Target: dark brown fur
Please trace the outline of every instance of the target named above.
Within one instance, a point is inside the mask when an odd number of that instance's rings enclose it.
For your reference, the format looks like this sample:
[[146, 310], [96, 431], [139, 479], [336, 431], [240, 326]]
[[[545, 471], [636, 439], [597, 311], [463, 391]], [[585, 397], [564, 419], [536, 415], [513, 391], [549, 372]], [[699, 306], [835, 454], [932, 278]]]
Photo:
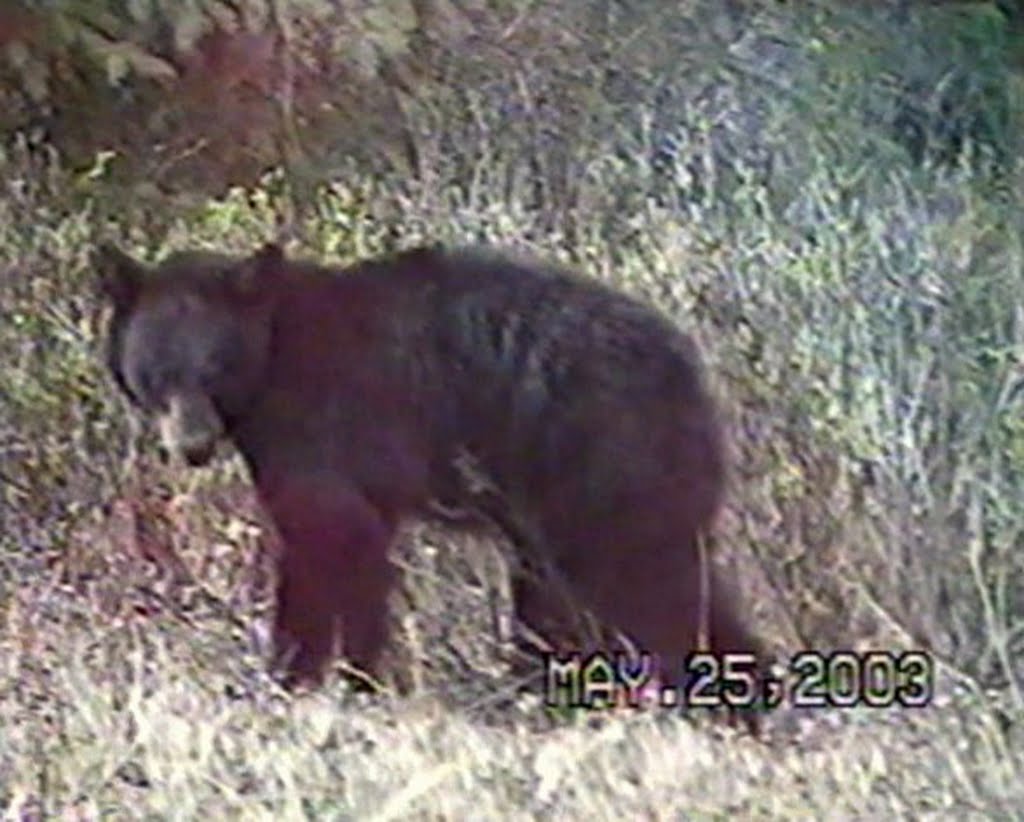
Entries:
[[[208, 460], [218, 439], [226, 436], [241, 452], [282, 539], [274, 646], [291, 682], [318, 679], [339, 635], [350, 662], [373, 673], [386, 638], [386, 597], [395, 577], [387, 550], [402, 518], [429, 516], [437, 503], [478, 510], [504, 528], [520, 549], [552, 570], [547, 584], [523, 573], [515, 580], [518, 616], [562, 650], [581, 640], [576, 617], [586, 607], [607, 630], [619, 631], [661, 659], [663, 674], [673, 681], [687, 653], [697, 648], [701, 601], [698, 536], [710, 526], [721, 501], [724, 469], [720, 433], [692, 341], [654, 310], [590, 280], [477, 252], [420, 249], [338, 271], [285, 259], [278, 247], [268, 246], [247, 260], [197, 253], [175, 255], [151, 272], [111, 247], [101, 249], [102, 293], [114, 307], [109, 336], [109, 364], [120, 386], [140, 406], [163, 416], [165, 441], [197, 465]], [[709, 647], [717, 653], [757, 649], [712, 576], [709, 612]], [[481, 494], [457, 461], [466, 457], [490, 487]]]

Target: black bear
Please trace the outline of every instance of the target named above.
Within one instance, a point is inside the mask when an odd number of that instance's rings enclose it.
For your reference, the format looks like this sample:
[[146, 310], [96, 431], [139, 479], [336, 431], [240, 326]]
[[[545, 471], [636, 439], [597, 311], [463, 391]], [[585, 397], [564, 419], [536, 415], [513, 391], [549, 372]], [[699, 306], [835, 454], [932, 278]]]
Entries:
[[[693, 341], [656, 311], [606, 286], [559, 269], [520, 262], [479, 250], [416, 249], [338, 269], [287, 259], [276, 244], [243, 258], [196, 251], [176, 253], [151, 270], [110, 245], [95, 255], [102, 297], [113, 306], [107, 341], [108, 363], [119, 386], [137, 406], [159, 417], [164, 443], [195, 465], [209, 461], [219, 440], [228, 439], [240, 452], [284, 545], [279, 559], [274, 646], [288, 683], [317, 680], [338, 639], [350, 663], [372, 674], [386, 640], [386, 599], [395, 575], [387, 551], [402, 518], [431, 516], [438, 505], [479, 511], [502, 527], [522, 552], [552, 569], [550, 576], [520, 573], [512, 586], [517, 616], [563, 651], [581, 638], [575, 620], [584, 611], [597, 619], [603, 642], [614, 633], [660, 659], [662, 677], [672, 683], [703, 635], [710, 652], [758, 652], [697, 547], [719, 508], [724, 478], [722, 437]], [[483, 479], [489, 491], [482, 494], [470, 476]]]

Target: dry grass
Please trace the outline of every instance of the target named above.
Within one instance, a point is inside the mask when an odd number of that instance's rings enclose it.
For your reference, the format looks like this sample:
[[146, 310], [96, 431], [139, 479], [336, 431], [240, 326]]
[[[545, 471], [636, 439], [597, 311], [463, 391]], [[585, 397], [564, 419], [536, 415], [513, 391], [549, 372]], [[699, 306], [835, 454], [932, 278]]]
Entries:
[[[290, 700], [261, 675], [259, 662], [224, 622], [195, 607], [190, 624], [165, 612], [140, 613], [136, 601], [139, 581], [127, 579], [119, 615], [112, 617], [82, 593], [37, 573], [9, 605], [2, 650], [3, 785], [9, 818], [134, 818], [359, 819], [568, 818], [714, 818], [738, 813], [747, 818], [952, 818], [1013, 817], [1022, 805], [1020, 727], [1008, 735], [991, 705], [962, 694], [920, 711], [841, 712], [775, 718], [769, 740], [756, 745], [717, 725], [687, 723], [670, 714], [624, 712], [538, 725], [539, 704], [504, 698], [500, 711], [484, 697], [424, 690], [409, 698], [355, 697], [336, 682], [321, 692]], [[475, 685], [488, 681], [495, 692], [509, 683], [478, 671]]]

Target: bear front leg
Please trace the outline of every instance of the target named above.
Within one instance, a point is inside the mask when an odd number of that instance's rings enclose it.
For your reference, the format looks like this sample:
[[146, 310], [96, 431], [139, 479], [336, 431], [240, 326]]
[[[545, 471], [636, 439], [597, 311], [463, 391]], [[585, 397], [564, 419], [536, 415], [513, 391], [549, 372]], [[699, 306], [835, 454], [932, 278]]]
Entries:
[[362, 495], [350, 488], [336, 485], [338, 481], [291, 478], [279, 481], [262, 495], [281, 538], [281, 551], [278, 559], [274, 640], [275, 667], [282, 670], [285, 687], [293, 687], [301, 683], [318, 684], [340, 636], [346, 657], [352, 666], [372, 676], [387, 638], [387, 597], [395, 574], [387, 556], [394, 529]]

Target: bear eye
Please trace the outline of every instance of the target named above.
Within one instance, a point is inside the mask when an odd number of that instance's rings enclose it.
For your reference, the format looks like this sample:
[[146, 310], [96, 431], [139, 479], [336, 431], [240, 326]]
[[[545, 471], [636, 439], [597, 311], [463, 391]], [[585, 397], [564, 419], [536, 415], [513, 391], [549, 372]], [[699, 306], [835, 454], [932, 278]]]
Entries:
[[216, 363], [211, 363], [208, 368], [204, 370], [199, 379], [199, 385], [202, 391], [209, 396], [214, 396], [224, 377], [224, 369], [220, 368]]

